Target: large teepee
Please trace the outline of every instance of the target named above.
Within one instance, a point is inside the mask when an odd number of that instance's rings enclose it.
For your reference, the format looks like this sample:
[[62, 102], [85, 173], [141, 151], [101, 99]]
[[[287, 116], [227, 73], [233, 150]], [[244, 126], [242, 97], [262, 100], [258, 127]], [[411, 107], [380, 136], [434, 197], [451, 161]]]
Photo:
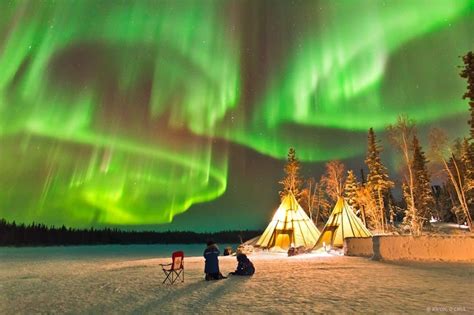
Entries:
[[343, 197], [339, 197], [335, 206], [318, 240], [314, 248], [316, 249], [321, 247], [324, 245], [335, 247], [343, 247], [344, 238], [349, 237], [371, 237], [372, 235], [370, 232], [356, 215], [351, 207]]
[[263, 233], [258, 240], [255, 246], [275, 250], [287, 250], [292, 246], [296, 247], [303, 246], [309, 249], [313, 247], [320, 234], [320, 233], [312, 221], [298, 203], [293, 194], [290, 191], [283, 199], [279, 207], [275, 213], [271, 221]]

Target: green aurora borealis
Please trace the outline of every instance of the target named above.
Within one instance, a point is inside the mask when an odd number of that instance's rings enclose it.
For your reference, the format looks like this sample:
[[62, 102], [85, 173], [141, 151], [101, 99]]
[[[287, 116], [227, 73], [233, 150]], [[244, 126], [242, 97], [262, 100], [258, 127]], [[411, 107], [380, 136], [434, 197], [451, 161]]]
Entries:
[[366, 129], [373, 126], [379, 133], [401, 113], [408, 113], [421, 127], [435, 125], [447, 128], [452, 137], [467, 132], [467, 104], [461, 98], [465, 83], [458, 77], [459, 55], [474, 48], [474, 0], [322, 1], [184, 1], [103, 1], [99, 0], [29, 1], [0, 2], [0, 216], [10, 220], [74, 226], [149, 226], [171, 222], [175, 215], [186, 212], [188, 222], [207, 220], [203, 213], [193, 208], [203, 202], [224, 217], [232, 217], [236, 225], [215, 228], [255, 227], [244, 222], [259, 222], [266, 218], [277, 195], [273, 177], [259, 180], [275, 192], [270, 196], [263, 196], [257, 190], [249, 200], [265, 199], [264, 204], [213, 204], [222, 197], [231, 181], [250, 182], [261, 167], [251, 162], [230, 179], [235, 154], [258, 156], [262, 164], [282, 162], [289, 146], [294, 146], [301, 160], [316, 165], [329, 159], [363, 159]]

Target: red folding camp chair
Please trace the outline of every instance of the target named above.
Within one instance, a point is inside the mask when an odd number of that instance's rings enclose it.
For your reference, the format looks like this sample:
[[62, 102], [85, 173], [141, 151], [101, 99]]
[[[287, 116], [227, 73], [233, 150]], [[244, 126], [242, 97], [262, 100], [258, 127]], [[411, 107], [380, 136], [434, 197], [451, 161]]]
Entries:
[[[184, 264], [183, 262], [184, 258], [184, 254], [182, 251], [172, 252], [172, 263], [166, 264], [160, 264], [162, 267], [163, 272], [165, 273], [166, 277], [163, 282], [163, 284], [167, 281], [171, 284], [173, 284], [176, 280], [181, 279], [181, 282], [184, 282]], [[168, 266], [172, 266], [167, 268], [164, 268]]]

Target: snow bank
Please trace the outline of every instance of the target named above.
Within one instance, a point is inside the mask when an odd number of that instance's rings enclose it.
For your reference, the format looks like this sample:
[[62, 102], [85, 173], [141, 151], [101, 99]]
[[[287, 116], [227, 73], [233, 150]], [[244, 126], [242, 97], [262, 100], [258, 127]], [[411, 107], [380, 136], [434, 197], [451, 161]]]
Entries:
[[411, 260], [434, 261], [461, 262], [474, 262], [474, 237], [470, 236], [421, 236], [417, 237], [409, 236], [376, 236], [373, 238], [374, 258], [378, 258], [388, 260]]
[[373, 241], [371, 237], [367, 238], [356, 238], [352, 237], [350, 238], [345, 238], [344, 243], [344, 255], [348, 256], [371, 257], [373, 256]]
[[375, 236], [371, 239], [351, 238], [346, 239], [345, 246], [345, 255], [352, 256], [371, 257], [376, 260], [385, 260], [426, 261], [463, 262], [474, 262], [474, 236], [449, 236], [445, 235], [435, 236], [431, 235], [429, 236], [421, 236], [417, 237], [411, 236]]

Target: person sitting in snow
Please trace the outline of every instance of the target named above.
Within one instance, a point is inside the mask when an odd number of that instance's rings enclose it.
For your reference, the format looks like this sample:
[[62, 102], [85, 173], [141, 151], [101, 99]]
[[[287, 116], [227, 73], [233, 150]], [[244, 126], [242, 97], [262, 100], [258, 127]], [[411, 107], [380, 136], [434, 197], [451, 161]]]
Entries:
[[205, 250], [203, 255], [205, 259], [205, 281], [214, 280], [218, 280], [227, 278], [220, 273], [218, 255], [219, 257], [220, 252], [215, 242], [211, 240], [207, 242], [207, 247]]
[[236, 256], [238, 263], [237, 268], [235, 272], [231, 272], [230, 274], [233, 275], [250, 276], [254, 274], [255, 272], [255, 268], [253, 264], [248, 258], [245, 254], [240, 253]]

